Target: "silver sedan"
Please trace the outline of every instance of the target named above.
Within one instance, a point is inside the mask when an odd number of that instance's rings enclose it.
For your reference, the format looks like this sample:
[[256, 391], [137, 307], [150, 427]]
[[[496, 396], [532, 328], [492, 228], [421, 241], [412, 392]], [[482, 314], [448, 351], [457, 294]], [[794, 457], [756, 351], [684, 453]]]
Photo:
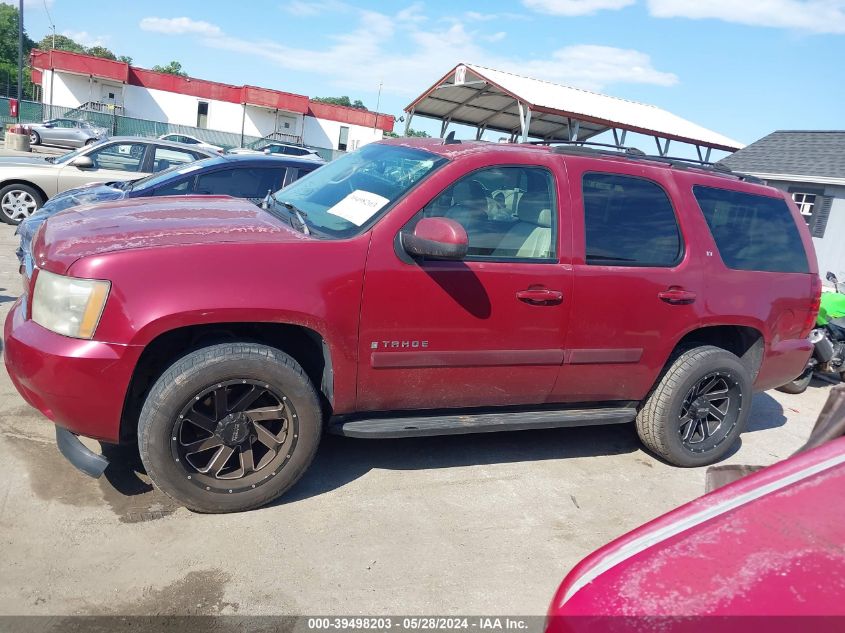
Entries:
[[108, 131], [102, 127], [97, 127], [86, 121], [63, 118], [58, 118], [29, 125], [31, 145], [37, 145], [42, 143], [64, 147], [75, 148], [91, 144], [107, 136]]

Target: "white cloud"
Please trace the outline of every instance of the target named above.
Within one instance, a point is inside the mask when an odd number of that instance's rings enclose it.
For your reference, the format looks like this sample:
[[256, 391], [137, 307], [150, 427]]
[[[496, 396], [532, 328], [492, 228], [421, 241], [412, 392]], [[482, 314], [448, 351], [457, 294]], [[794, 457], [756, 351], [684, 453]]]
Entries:
[[310, 74], [324, 79], [328, 85], [344, 90], [375, 91], [379, 82], [383, 80], [384, 91], [405, 97], [416, 96], [423, 88], [459, 62], [475, 63], [551, 81], [598, 91], [611, 84], [630, 83], [670, 86], [679, 82], [674, 74], [656, 69], [648, 55], [639, 51], [605, 46], [581, 45], [564, 47], [541, 57], [509, 57], [487, 42], [498, 42], [506, 36], [505, 32], [486, 33], [466, 28], [460, 21], [430, 23], [418, 19], [423, 16], [418, 10], [390, 15], [374, 11], [356, 10], [357, 18], [346, 32], [329, 36], [308, 47], [291, 46], [281, 41], [256, 40], [231, 36], [215, 25], [196, 32], [200, 43], [208, 47], [264, 59], [281, 68]]
[[348, 5], [337, 0], [292, 0], [282, 5], [283, 10], [296, 17], [315, 17], [328, 13], [345, 12], [349, 10]]
[[501, 41], [505, 39], [507, 35], [507, 33], [503, 31], [499, 31], [490, 35], [482, 36], [485, 41], [492, 42], [497, 42]]
[[820, 33], [845, 33], [845, 0], [712, 0], [691, 2], [687, 0], [648, 0], [648, 7], [652, 16], [663, 18], [682, 17], [696, 19], [709, 18], [748, 25], [781, 28]]
[[61, 34], [86, 47], [101, 46], [106, 46], [110, 36], [101, 35], [95, 36], [90, 34], [86, 31], [78, 31], [64, 30]]
[[194, 34], [209, 37], [218, 36], [222, 34], [222, 30], [217, 26], [205, 21], [196, 21], [186, 17], [169, 18], [149, 17], [141, 19], [140, 26], [142, 30], [174, 35], [181, 34]]
[[589, 15], [604, 10], [618, 10], [634, 4], [637, 0], [522, 0], [524, 7], [542, 13], [563, 16], [576, 16]]

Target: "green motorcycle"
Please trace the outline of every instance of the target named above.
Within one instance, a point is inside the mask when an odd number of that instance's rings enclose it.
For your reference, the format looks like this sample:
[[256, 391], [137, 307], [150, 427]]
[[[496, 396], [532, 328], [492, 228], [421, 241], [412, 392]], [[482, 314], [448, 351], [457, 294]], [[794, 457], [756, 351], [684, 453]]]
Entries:
[[836, 277], [832, 272], [827, 272], [826, 279], [835, 285], [836, 292], [825, 292], [821, 294], [820, 308], [816, 323], [817, 327], [810, 332], [809, 339], [814, 345], [814, 350], [803, 373], [792, 381], [777, 389], [785, 393], [798, 394], [805, 391], [811, 380], [814, 372], [839, 373], [841, 379], [845, 382], [845, 296]]

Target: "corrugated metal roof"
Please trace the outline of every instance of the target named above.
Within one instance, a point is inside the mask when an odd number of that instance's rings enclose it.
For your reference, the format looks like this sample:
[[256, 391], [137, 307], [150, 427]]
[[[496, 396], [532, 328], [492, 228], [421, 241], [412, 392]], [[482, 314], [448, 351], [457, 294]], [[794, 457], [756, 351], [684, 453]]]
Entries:
[[528, 136], [553, 140], [571, 140], [575, 130], [569, 126], [570, 119], [579, 121], [577, 140], [584, 140], [610, 129], [626, 130], [732, 152], [743, 147], [741, 143], [684, 119], [658, 107], [579, 89], [472, 64], [459, 64], [406, 108], [415, 114], [475, 126], [486, 124], [487, 128], [508, 133], [520, 129], [518, 102], [528, 105], [532, 113]]
[[845, 182], [845, 130], [833, 131], [791, 131], [783, 130], [774, 132], [751, 144], [720, 162], [735, 170], [764, 176], [776, 181], [777, 176], [801, 177], [802, 181], [817, 179], [820, 182], [829, 182], [840, 183]]

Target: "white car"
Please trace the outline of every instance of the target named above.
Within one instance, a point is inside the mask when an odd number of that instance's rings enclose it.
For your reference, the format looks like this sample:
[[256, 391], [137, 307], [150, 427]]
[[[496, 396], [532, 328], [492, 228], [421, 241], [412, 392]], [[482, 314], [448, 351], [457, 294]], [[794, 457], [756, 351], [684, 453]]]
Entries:
[[201, 149], [212, 152], [220, 153], [221, 154], [225, 152], [225, 148], [208, 143], [190, 135], [175, 133], [161, 135], [159, 139], [191, 145], [194, 145]]
[[257, 149], [251, 149], [241, 148], [230, 150], [229, 153], [236, 154], [261, 153], [276, 155], [283, 155], [306, 159], [321, 162], [326, 162], [316, 151], [307, 147], [292, 144], [276, 142], [270, 142]]

